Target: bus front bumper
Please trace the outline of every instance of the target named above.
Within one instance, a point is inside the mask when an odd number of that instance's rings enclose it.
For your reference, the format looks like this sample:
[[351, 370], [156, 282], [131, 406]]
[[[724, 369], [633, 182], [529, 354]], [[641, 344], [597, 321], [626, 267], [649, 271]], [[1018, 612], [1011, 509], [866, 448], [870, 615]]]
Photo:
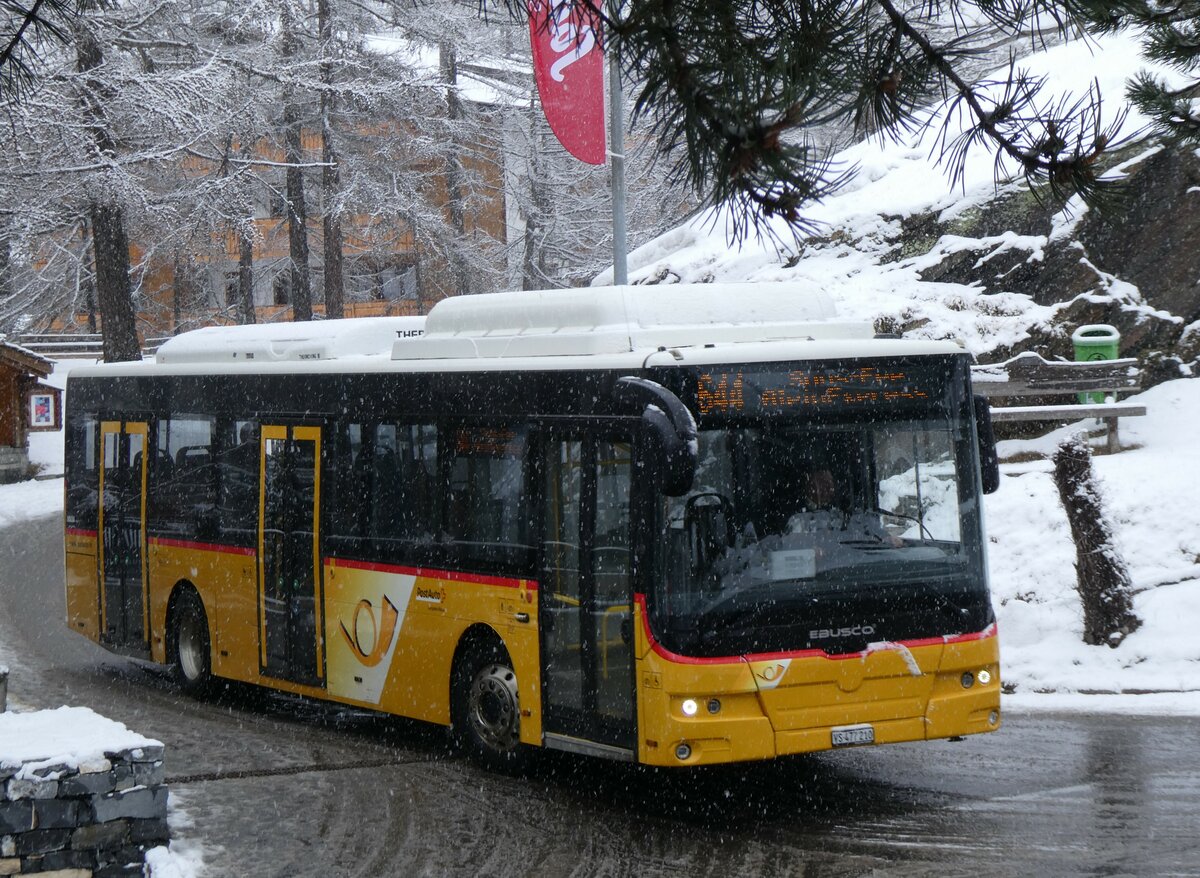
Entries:
[[912, 644], [876, 644], [861, 653], [839, 656], [800, 653], [780, 658], [735, 660], [728, 663], [678, 664], [652, 653], [641, 662], [639, 714], [643, 718], [639, 757], [643, 763], [666, 766], [690, 766], [756, 760], [843, 747], [951, 738], [997, 730], [1000, 725], [1000, 688], [997, 639], [994, 628], [978, 635]]

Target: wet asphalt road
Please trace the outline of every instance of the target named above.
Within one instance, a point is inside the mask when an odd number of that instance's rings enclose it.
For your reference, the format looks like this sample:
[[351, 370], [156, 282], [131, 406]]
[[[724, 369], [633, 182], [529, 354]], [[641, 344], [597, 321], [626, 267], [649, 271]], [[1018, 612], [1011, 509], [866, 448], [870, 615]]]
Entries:
[[864, 749], [698, 773], [658, 771], [548, 753], [529, 778], [491, 776], [448, 752], [440, 729], [238, 688], [214, 702], [194, 702], [175, 691], [165, 671], [110, 655], [68, 631], [62, 621], [62, 552], [58, 518], [49, 518], [0, 531], [0, 661], [11, 665], [10, 701], [29, 707], [85, 705], [164, 742], [172, 800], [192, 822], [175, 833], [203, 847], [209, 876], [543, 875], [548, 876], [859, 876], [1200, 875], [1200, 719], [1007, 715], [1000, 733], [961, 741]]

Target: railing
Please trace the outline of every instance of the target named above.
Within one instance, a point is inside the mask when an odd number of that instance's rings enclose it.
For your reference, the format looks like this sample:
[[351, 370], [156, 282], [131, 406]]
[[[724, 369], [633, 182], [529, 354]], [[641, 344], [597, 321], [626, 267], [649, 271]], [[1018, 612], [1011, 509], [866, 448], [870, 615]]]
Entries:
[[[1070, 421], [1091, 418], [1102, 418], [1106, 424], [1108, 452], [1119, 451], [1118, 418], [1132, 416], [1144, 416], [1148, 410], [1144, 405], [1114, 402], [1115, 394], [1136, 392], [1140, 387], [1141, 374], [1135, 358], [1079, 362], [1047, 361], [1035, 353], [1025, 352], [1003, 363], [972, 367], [974, 391], [991, 401], [996, 399], [1062, 396], [1069, 395], [1071, 402], [1016, 406], [991, 406], [991, 415], [994, 422]], [[1077, 403], [1078, 393], [1104, 393], [1107, 401], [1100, 403]]]
[[16, 344], [32, 352], [51, 359], [83, 358], [98, 359], [103, 356], [103, 345], [101, 333], [31, 333], [18, 336], [15, 340]]

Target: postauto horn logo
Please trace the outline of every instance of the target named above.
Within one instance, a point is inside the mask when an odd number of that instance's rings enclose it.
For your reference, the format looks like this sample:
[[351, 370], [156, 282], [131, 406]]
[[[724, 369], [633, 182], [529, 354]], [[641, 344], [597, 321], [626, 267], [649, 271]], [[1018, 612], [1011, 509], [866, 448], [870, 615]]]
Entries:
[[344, 621], [339, 623], [342, 635], [358, 660], [366, 667], [375, 667], [383, 660], [396, 633], [399, 611], [385, 594], [378, 616], [370, 600], [365, 598], [359, 601], [354, 611], [349, 630]]

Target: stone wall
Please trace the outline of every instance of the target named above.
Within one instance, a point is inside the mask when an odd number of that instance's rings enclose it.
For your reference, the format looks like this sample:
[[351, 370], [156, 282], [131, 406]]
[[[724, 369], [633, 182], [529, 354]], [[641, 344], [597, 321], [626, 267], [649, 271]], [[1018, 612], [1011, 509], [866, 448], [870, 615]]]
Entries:
[[46, 878], [112, 878], [143, 875], [146, 850], [168, 843], [167, 804], [168, 790], [164, 783], [163, 750], [161, 744], [115, 751], [74, 765], [46, 763], [0, 764], [0, 876], [38, 874]]

